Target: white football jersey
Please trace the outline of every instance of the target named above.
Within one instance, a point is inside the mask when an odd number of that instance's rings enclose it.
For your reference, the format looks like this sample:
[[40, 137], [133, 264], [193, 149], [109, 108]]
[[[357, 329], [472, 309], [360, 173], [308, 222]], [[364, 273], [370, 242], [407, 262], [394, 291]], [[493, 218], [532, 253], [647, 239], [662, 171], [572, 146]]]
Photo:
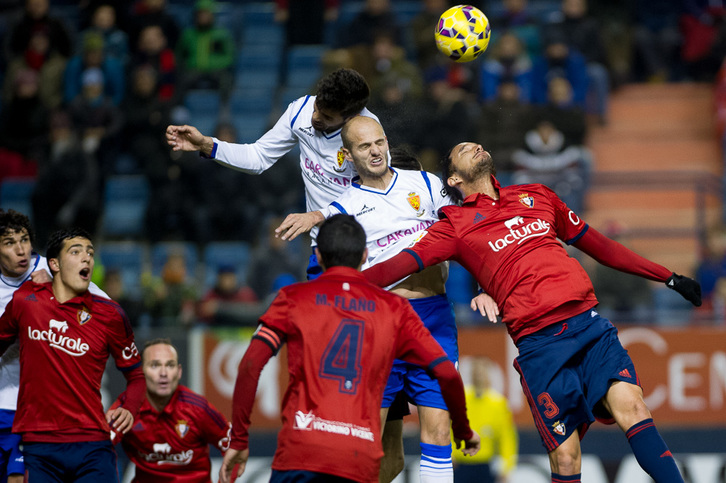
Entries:
[[[213, 137], [215, 145], [211, 156], [219, 163], [250, 174], [259, 174], [270, 167], [298, 144], [300, 149], [300, 164], [306, 193], [306, 211], [322, 211], [324, 215], [329, 215], [327, 208], [330, 203], [335, 200], [350, 186], [352, 178], [357, 174], [353, 165], [346, 160], [342, 150], [341, 129], [331, 133], [323, 133], [313, 128], [311, 124], [315, 100], [315, 96], [304, 96], [292, 102], [274, 126], [257, 141], [250, 144], [238, 144], [223, 142]], [[379, 120], [376, 116], [365, 108], [359, 114]], [[317, 232], [317, 226], [310, 233], [314, 241]]]
[[[17, 339], [0, 358], [0, 409], [16, 411], [17, 405], [17, 399], [19, 387], [20, 368], [19, 359], [19, 343]], [[15, 290], [32, 277], [32, 273], [39, 270], [45, 270], [51, 275], [46, 258], [34, 252], [29, 269], [19, 277], [7, 277], [0, 274], [0, 316], [4, 312], [7, 305], [10, 301]], [[95, 283], [91, 283], [89, 289], [93, 294], [109, 298]]]
[[329, 206], [336, 211], [331, 214], [342, 213], [354, 216], [366, 231], [368, 257], [361, 269], [366, 268], [389, 259], [411, 244], [426, 229], [438, 220], [438, 209], [454, 203], [453, 199], [444, 192], [442, 181], [436, 176], [424, 171], [413, 171], [390, 168], [394, 176], [384, 191], [358, 184], [354, 178], [351, 187]]

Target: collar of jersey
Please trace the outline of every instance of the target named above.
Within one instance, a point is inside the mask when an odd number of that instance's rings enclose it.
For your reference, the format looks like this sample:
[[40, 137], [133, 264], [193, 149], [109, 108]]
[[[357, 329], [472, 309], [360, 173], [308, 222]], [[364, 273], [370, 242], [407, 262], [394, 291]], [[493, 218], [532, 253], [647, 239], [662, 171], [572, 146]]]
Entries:
[[32, 255], [35, 259], [34, 263], [24, 274], [19, 277], [6, 277], [0, 274], [0, 280], [6, 285], [15, 288], [19, 287], [30, 278], [31, 274], [35, 271], [40, 261], [41, 257], [37, 254], [33, 252]]
[[351, 182], [351, 185], [356, 188], [365, 191], [378, 194], [387, 195], [393, 188], [398, 178], [398, 172], [393, 168], [389, 166], [389, 168], [393, 173], [393, 177], [389, 185], [385, 191], [370, 187], [362, 185], [357, 182], [360, 178], [359, 176], [354, 177]]

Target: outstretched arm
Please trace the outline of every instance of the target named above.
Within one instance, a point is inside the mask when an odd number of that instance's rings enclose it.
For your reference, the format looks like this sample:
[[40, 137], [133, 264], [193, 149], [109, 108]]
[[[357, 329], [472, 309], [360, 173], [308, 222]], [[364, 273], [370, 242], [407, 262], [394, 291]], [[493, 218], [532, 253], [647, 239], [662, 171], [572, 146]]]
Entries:
[[385, 287], [411, 274], [421, 270], [423, 266], [419, 264], [413, 253], [405, 249], [402, 252], [388, 260], [370, 267], [362, 272], [368, 281], [381, 287]]
[[701, 306], [701, 293], [700, 284], [693, 279], [676, 274], [665, 267], [649, 260], [639, 255], [617, 242], [605, 236], [590, 226], [586, 233], [577, 241], [573, 245], [604, 265], [623, 272], [643, 277], [647, 279], [666, 283], [666, 286], [678, 292], [687, 300], [697, 306]]
[[214, 147], [214, 143], [212, 137], [203, 135], [196, 127], [187, 125], [179, 126], [171, 125], [166, 128], [166, 137], [167, 143], [171, 146], [173, 151], [199, 151], [206, 156], [210, 156]]

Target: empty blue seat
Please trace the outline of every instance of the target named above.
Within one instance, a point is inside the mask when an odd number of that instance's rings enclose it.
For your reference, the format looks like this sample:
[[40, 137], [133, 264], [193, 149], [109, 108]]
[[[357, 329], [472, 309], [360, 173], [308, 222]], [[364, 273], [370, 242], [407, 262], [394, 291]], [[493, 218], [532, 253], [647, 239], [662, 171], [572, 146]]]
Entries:
[[104, 235], [113, 238], [117, 237], [124, 238], [128, 237], [135, 238], [143, 235], [145, 218], [149, 200], [150, 192], [148, 181], [144, 175], [117, 175], [108, 177], [104, 192], [104, 208], [102, 216], [101, 231]]
[[315, 67], [320, 68], [321, 64], [321, 59], [324, 53], [328, 51], [329, 47], [325, 45], [295, 45], [290, 47], [287, 58], [288, 64], [288, 69], [293, 70], [293, 69], [302, 67], [306, 68]]
[[184, 96], [184, 105], [189, 109], [192, 119], [197, 115], [202, 113], [211, 114], [218, 114], [221, 106], [221, 98], [219, 93], [217, 90], [209, 89], [198, 89], [196, 90], [191, 90]]
[[248, 89], [235, 91], [230, 98], [230, 109], [233, 115], [248, 114], [259, 114], [267, 116], [272, 108], [273, 100], [271, 93], [266, 90]]
[[252, 142], [258, 139], [266, 130], [268, 126], [268, 114], [238, 114], [233, 111], [232, 122], [234, 125], [240, 142]]
[[26, 177], [8, 177], [3, 179], [0, 189], [0, 208], [7, 210], [11, 209], [23, 213], [32, 220], [32, 196], [35, 185], [35, 179]]
[[281, 88], [278, 99], [278, 107], [282, 112], [286, 109], [291, 102], [305, 95], [314, 93], [314, 90], [311, 90], [310, 86], [285, 86]]
[[285, 33], [281, 25], [274, 24], [260, 24], [244, 25], [242, 33], [242, 40], [241, 42], [244, 47], [263, 45], [267, 47], [273, 47], [277, 48], [282, 52], [285, 41]]
[[168, 242], [159, 242], [154, 244], [151, 248], [151, 264], [152, 274], [159, 277], [165, 264], [170, 254], [181, 254], [184, 258], [186, 262], [187, 272], [187, 278], [190, 280], [196, 278], [199, 256], [197, 247], [194, 243], [188, 242]]
[[242, 8], [242, 23], [244, 27], [259, 25], [275, 25], [274, 16], [275, 10], [275, 6], [274, 2], [250, 2], [244, 4]]
[[255, 71], [260, 69], [269, 70], [278, 70], [282, 60], [282, 52], [276, 45], [257, 44], [252, 45], [244, 45], [239, 49], [236, 60], [237, 72], [243, 72], [252, 70]]
[[203, 250], [204, 274], [204, 284], [206, 288], [210, 288], [214, 285], [218, 269], [222, 266], [233, 266], [240, 281], [244, 281], [246, 276], [250, 257], [250, 246], [248, 243], [239, 241], [219, 241], [208, 243]]

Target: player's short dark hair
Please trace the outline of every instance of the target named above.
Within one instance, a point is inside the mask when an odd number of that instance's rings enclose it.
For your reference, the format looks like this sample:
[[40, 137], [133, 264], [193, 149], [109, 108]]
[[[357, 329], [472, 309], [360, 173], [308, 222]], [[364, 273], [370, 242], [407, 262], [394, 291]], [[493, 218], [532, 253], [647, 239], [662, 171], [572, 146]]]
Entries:
[[459, 205], [463, 200], [462, 194], [455, 188], [448, 185], [448, 180], [455, 172], [451, 155], [455, 146], [454, 146], [440, 159], [440, 166], [442, 173], [442, 179], [445, 192]]
[[389, 149], [390, 157], [390, 165], [395, 168], [406, 170], [422, 171], [423, 168], [420, 162], [413, 153], [402, 147], [397, 147]]
[[368, 84], [362, 75], [353, 69], [344, 68], [340, 68], [322, 78], [317, 85], [316, 102], [319, 108], [339, 113], [343, 118], [347, 118], [360, 112], [366, 105], [370, 96], [370, 90]]
[[157, 338], [151, 339], [144, 343], [141, 353], [142, 359], [143, 362], [143, 356], [146, 350], [150, 347], [156, 345], [166, 345], [170, 346], [176, 350], [176, 348], [173, 344], [170, 338], [164, 337]]
[[32, 245], [33, 241], [34, 243], [35, 237], [29, 217], [12, 209], [6, 210], [0, 209], [0, 236], [5, 236], [11, 231], [18, 233], [25, 229], [29, 236]]
[[366, 235], [362, 226], [351, 215], [337, 214], [326, 220], [321, 226], [316, 239], [321, 258], [321, 263], [327, 268], [338, 266], [344, 266], [358, 269], [366, 246]]
[[46, 250], [46, 259], [58, 258], [62, 249], [64, 241], [74, 238], [83, 238], [91, 240], [91, 236], [84, 229], [78, 228], [59, 229], [50, 235]]

